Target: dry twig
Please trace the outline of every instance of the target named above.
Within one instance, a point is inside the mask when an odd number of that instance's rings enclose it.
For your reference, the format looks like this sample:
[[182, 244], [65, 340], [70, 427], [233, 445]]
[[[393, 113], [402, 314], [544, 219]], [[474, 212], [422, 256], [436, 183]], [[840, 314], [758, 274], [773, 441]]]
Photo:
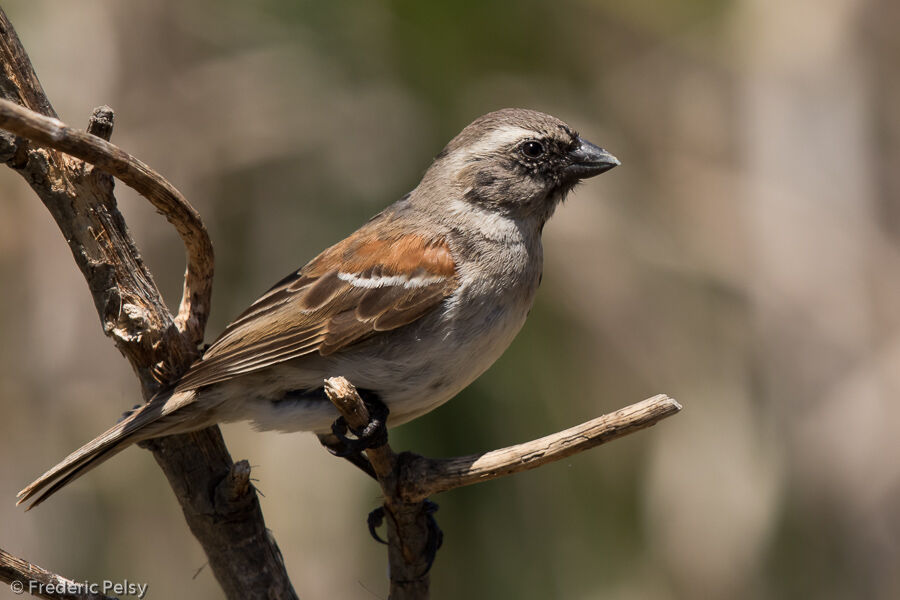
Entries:
[[[175, 228], [186, 246], [187, 262], [183, 294], [175, 324], [194, 345], [201, 343], [210, 307], [213, 270], [213, 247], [199, 215], [174, 186], [144, 163], [94, 133], [68, 127], [56, 118], [41, 115], [8, 100], [0, 99], [0, 127], [43, 146], [63, 152], [98, 168], [122, 181], [148, 199]], [[99, 110], [108, 115], [108, 128], [105, 133], [112, 133], [112, 111], [106, 106]], [[100, 122], [95, 116], [94, 123]]]
[[28, 593], [35, 596], [51, 600], [116, 600], [97, 592], [92, 592], [85, 588], [84, 584], [75, 582], [12, 555], [0, 549], [0, 581], [9, 585], [12, 592], [16, 594]]
[[479, 454], [445, 459], [433, 459], [411, 454], [403, 462], [400, 489], [406, 501], [417, 501], [437, 493], [533, 469], [554, 462], [651, 426], [659, 421], [680, 411], [682, 407], [677, 401], [661, 394], [562, 431], [528, 442]]
[[[447, 459], [432, 459], [410, 453], [395, 454], [388, 444], [367, 450], [366, 454], [384, 494], [383, 514], [387, 519], [391, 593], [391, 600], [423, 600], [429, 597], [429, 570], [439, 543], [439, 533], [432, 515], [434, 505], [426, 500], [430, 495], [539, 467], [646, 428], [682, 409], [675, 400], [663, 395], [659, 395], [574, 427], [528, 442], [480, 454]], [[325, 392], [352, 429], [360, 430], [365, 427], [369, 418], [365, 405], [354, 387], [343, 376], [325, 380]]]

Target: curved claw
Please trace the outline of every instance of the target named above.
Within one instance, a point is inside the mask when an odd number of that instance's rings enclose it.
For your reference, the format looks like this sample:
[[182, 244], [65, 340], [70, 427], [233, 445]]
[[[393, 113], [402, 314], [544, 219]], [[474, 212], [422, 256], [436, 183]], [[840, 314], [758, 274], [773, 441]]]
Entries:
[[376, 530], [383, 524], [385, 513], [384, 506], [375, 509], [370, 512], [367, 517], [367, 523], [370, 534], [377, 542], [387, 545], [387, 542], [379, 536]]
[[441, 547], [443, 543], [443, 533], [436, 521], [434, 514], [439, 508], [437, 504], [427, 499], [424, 502], [424, 510], [427, 516], [428, 536], [426, 547], [428, 562], [423, 575], [427, 574], [431, 569], [436, 558], [437, 552]]
[[[427, 499], [423, 503], [423, 510], [426, 516], [428, 533], [426, 542], [425, 551], [427, 562], [426, 566], [421, 576], [426, 575], [432, 568], [436, 558], [437, 552], [442, 546], [443, 542], [443, 533], [437, 523], [434, 514], [439, 508], [437, 504]], [[367, 523], [370, 534], [374, 540], [382, 544], [388, 544], [376, 531], [384, 522], [386, 514], [384, 505], [371, 511], [367, 517]]]

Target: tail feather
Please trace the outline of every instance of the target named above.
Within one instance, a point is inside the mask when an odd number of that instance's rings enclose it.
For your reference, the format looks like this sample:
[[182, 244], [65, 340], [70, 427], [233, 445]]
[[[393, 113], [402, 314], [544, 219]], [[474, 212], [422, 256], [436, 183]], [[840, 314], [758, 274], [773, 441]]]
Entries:
[[32, 509], [60, 489], [131, 445], [140, 441], [166, 434], [164, 423], [159, 420], [171, 411], [163, 410], [170, 396], [166, 395], [156, 397], [108, 430], [72, 453], [17, 494], [17, 506], [32, 500], [26, 510]]
[[[132, 442], [126, 442], [100, 450], [86, 461], [64, 472], [63, 476], [57, 479], [51, 478], [49, 472], [18, 493], [17, 506], [34, 498], [25, 510], [27, 511], [37, 506], [63, 487], [104, 462], [127, 447]], [[43, 489], [52, 482], [49, 488]], [[40, 493], [36, 498], [34, 496]]]

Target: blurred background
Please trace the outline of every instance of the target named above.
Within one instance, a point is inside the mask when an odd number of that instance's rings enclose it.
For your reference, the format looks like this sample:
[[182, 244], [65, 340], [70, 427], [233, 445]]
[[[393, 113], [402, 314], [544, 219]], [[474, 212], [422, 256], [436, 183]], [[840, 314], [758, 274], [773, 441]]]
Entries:
[[[391, 434], [394, 447], [436, 456], [467, 454], [539, 437], [662, 392], [679, 399], [685, 411], [646, 431], [548, 467], [437, 497], [445, 540], [433, 572], [433, 598], [609, 599], [900, 598], [900, 403], [900, 4], [889, 0], [518, 1], [222, 1], [8, 0], [3, 3], [63, 121], [83, 128], [93, 107], [106, 103], [117, 111], [113, 140], [169, 178], [204, 216], [218, 254], [209, 340], [267, 287], [415, 186], [432, 158], [457, 131], [482, 113], [510, 105], [556, 114], [622, 159], [622, 167], [580, 186], [545, 229], [545, 276], [536, 306], [518, 339], [495, 367], [451, 403]], [[218, 598], [221, 594], [161, 473], [148, 453], [130, 449], [28, 515], [13, 507], [15, 492], [139, 401], [137, 381], [101, 330], [85, 284], [47, 211], [17, 174], [0, 169], [0, 432], [0, 547], [71, 578], [147, 582], [152, 598]], [[380, 501], [376, 485], [321, 449], [312, 435], [259, 434], [242, 424], [224, 428], [231, 453], [254, 464], [265, 515], [284, 555], [301, 598], [386, 598], [386, 552], [367, 535], [364, 516]], [[175, 233], [145, 202], [119, 184], [121, 208], [171, 307], [180, 296], [184, 251]]]

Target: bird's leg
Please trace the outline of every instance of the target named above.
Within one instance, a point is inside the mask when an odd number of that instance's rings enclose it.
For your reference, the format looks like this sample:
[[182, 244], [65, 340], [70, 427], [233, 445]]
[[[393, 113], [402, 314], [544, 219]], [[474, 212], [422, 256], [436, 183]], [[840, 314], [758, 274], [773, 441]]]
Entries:
[[[369, 413], [369, 421], [364, 428], [358, 430], [349, 427], [343, 417], [339, 417], [332, 425], [332, 434], [343, 444], [342, 448], [331, 449], [335, 455], [343, 457], [359, 453], [366, 449], [380, 447], [387, 443], [387, 428], [386, 424], [389, 413], [389, 409], [374, 392], [366, 390], [358, 390]], [[353, 438], [347, 437], [348, 432], [353, 434]]]

